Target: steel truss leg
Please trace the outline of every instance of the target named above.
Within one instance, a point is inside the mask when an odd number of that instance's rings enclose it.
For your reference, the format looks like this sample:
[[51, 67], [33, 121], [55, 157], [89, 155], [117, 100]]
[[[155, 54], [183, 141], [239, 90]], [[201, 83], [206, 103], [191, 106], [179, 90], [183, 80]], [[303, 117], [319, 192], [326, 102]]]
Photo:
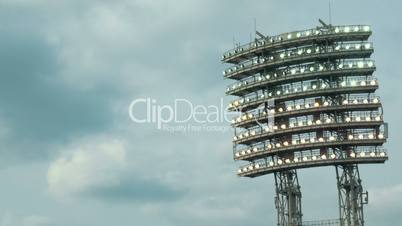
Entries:
[[277, 209], [278, 213], [278, 226], [301, 226], [302, 224], [301, 198], [301, 193], [296, 170], [292, 170], [288, 171], [280, 172], [275, 173], [276, 196], [275, 201], [275, 205]]
[[367, 204], [368, 194], [367, 192], [363, 193], [363, 189], [361, 183], [358, 166], [356, 165], [340, 165], [336, 167], [337, 185], [338, 189], [339, 203], [339, 212], [340, 216], [341, 226], [364, 226], [363, 204]]

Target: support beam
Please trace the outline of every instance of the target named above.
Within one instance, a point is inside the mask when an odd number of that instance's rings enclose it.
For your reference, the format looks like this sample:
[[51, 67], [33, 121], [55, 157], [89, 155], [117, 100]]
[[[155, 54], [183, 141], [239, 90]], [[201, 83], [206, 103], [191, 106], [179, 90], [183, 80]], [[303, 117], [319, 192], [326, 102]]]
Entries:
[[276, 196], [275, 200], [275, 204], [277, 209], [278, 215], [278, 226], [301, 226], [302, 224], [301, 198], [301, 193], [296, 170], [292, 170], [288, 171], [280, 172], [275, 173]]
[[323, 20], [319, 19], [319, 21], [324, 27], [328, 28], [329, 27]]
[[258, 31], [256, 31], [256, 36], [257, 34], [260, 38], [265, 39], [267, 38], [263, 35], [263, 34]]
[[338, 165], [340, 166], [335, 166], [336, 170], [337, 182], [339, 201], [339, 209], [340, 219], [341, 223], [340, 226], [364, 226], [363, 204], [367, 204], [368, 196], [367, 192], [363, 193], [363, 190], [359, 173], [358, 165]]

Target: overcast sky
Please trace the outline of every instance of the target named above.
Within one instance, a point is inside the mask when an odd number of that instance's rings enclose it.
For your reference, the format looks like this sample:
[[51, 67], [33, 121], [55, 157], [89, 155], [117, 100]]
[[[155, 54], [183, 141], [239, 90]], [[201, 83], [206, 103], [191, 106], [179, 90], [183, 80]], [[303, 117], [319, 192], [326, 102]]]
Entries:
[[[268, 36], [292, 30], [312, 28], [318, 25], [318, 17], [328, 22], [328, 2], [316, 0], [304, 1], [171, 0], [82, 1], [76, 0], [57, 1], [47, 0], [0, 0], [0, 226], [134, 226], [222, 226], [275, 225], [274, 192], [273, 177], [269, 175], [255, 179], [243, 179], [236, 176], [237, 163], [233, 162], [231, 141], [234, 131], [170, 132], [159, 130], [155, 124], [139, 124], [131, 121], [128, 112], [131, 101], [140, 98], [153, 98], [160, 105], [172, 104], [175, 98], [185, 98], [195, 105], [219, 105], [222, 97], [226, 104], [231, 98], [224, 95], [225, 87], [231, 82], [223, 79], [220, 57], [223, 52], [233, 47], [233, 39], [242, 43], [249, 42], [256, 17], [258, 31]], [[385, 109], [385, 119], [390, 125], [390, 137], [386, 145], [391, 159], [384, 165], [362, 166], [361, 171], [364, 186], [370, 193], [370, 202], [365, 210], [368, 226], [394, 226], [399, 224], [402, 211], [401, 121], [402, 93], [401, 58], [402, 22], [400, 1], [337, 1], [332, 2], [332, 24], [372, 24], [377, 76], [380, 82], [379, 94]], [[298, 174], [302, 188], [304, 220], [329, 219], [338, 217], [336, 184], [334, 167], [301, 170]], [[217, 122], [217, 126], [228, 126], [227, 122]]]

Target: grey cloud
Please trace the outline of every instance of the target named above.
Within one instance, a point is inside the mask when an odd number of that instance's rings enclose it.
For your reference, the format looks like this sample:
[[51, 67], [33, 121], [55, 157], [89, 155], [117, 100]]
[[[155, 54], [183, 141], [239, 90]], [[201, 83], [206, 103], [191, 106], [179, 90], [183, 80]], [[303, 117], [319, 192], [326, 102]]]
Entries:
[[[0, 47], [0, 119], [8, 128], [8, 133], [0, 144], [3, 157], [8, 156], [8, 160], [22, 158], [46, 159], [49, 146], [62, 143], [73, 137], [92, 132], [107, 130], [114, 122], [112, 100], [121, 95], [120, 89], [113, 86], [99, 85], [92, 89], [82, 89], [66, 84], [61, 75], [65, 69], [65, 65], [60, 56], [62, 50], [60, 45], [54, 44], [40, 26], [46, 26], [49, 22], [43, 19], [42, 11], [31, 7], [21, 6], [14, 8], [8, 6], [1, 9], [3, 21], [1, 26]], [[20, 19], [13, 21], [17, 12], [23, 13], [24, 20]], [[76, 76], [84, 72], [79, 70], [69, 72]], [[108, 78], [112, 79], [113, 75], [109, 73]]]
[[119, 183], [118, 185], [112, 186], [97, 187], [89, 190], [81, 194], [82, 196], [96, 199], [114, 203], [114, 202], [127, 203], [136, 203], [145, 204], [150, 203], [169, 202], [173, 202], [177, 201], [187, 193], [180, 188], [175, 188], [168, 185], [162, 183], [156, 180], [135, 178], [131, 178], [127, 175], [124, 180]]
[[57, 77], [61, 66], [57, 60], [57, 49], [46, 43], [40, 35], [26, 33], [22, 31], [3, 31], [0, 40], [0, 115], [10, 128], [10, 133], [8, 137], [17, 143], [32, 142], [52, 142], [63, 139], [74, 133], [103, 129], [110, 121], [110, 112], [107, 100], [103, 94], [88, 93], [73, 89], [62, 84]]
[[[0, 137], [2, 161], [8, 162], [17, 156], [41, 159], [47, 158], [47, 153], [55, 150], [53, 145], [62, 146], [79, 136], [101, 133], [125, 137], [130, 147], [129, 157], [130, 169], [137, 173], [125, 175], [120, 186], [99, 188], [86, 192], [74, 203], [59, 203], [48, 196], [32, 197], [32, 203], [39, 203], [36, 208], [52, 212], [52, 219], [63, 225], [186, 225], [261, 225], [275, 222], [272, 176], [249, 180], [237, 178], [235, 174], [236, 165], [231, 156], [231, 133], [166, 134], [148, 125], [130, 124], [126, 109], [133, 98], [151, 96], [163, 103], [171, 101], [172, 97], [187, 98], [201, 104], [217, 103], [217, 97], [224, 96], [224, 86], [231, 82], [223, 80], [221, 72], [224, 67], [219, 61], [222, 52], [232, 47], [232, 37], [243, 43], [248, 42], [253, 28], [253, 18], [257, 18], [257, 29], [261, 32], [270, 35], [294, 29], [301, 29], [316, 26], [318, 17], [327, 20], [327, 2], [319, 1], [164, 1], [42, 1], [8, 1], [1, 3], [0, 70], [0, 121], [10, 130]], [[402, 155], [396, 151], [401, 146], [395, 135], [400, 133], [400, 108], [401, 96], [397, 91], [401, 83], [400, 72], [394, 68], [400, 61], [398, 39], [401, 35], [400, 30], [399, 2], [333, 1], [333, 24], [367, 23], [374, 25], [375, 57], [380, 78], [380, 94], [386, 108], [385, 117], [391, 124], [390, 131], [392, 135], [387, 147], [392, 150], [391, 159], [385, 166], [361, 167], [364, 186], [371, 187], [384, 183], [393, 184], [401, 181], [399, 160]], [[332, 169], [317, 169], [317, 171], [303, 171], [299, 179], [302, 184], [305, 219], [330, 218], [337, 217], [335, 179]], [[388, 214], [369, 206], [367, 225], [397, 225], [398, 217], [396, 208]], [[25, 206], [27, 194], [46, 191], [44, 185], [33, 188], [19, 185], [20, 193], [14, 193], [12, 186], [7, 193], [12, 198], [12, 207], [5, 201], [4, 206], [18, 210], [18, 205]], [[25, 174], [15, 171], [9, 171], [4, 183]], [[43, 172], [30, 171], [39, 181]], [[143, 175], [154, 180], [144, 180], [132, 175]], [[23, 158], [19, 163], [28, 164], [27, 159]], [[101, 200], [100, 205], [92, 200]]]

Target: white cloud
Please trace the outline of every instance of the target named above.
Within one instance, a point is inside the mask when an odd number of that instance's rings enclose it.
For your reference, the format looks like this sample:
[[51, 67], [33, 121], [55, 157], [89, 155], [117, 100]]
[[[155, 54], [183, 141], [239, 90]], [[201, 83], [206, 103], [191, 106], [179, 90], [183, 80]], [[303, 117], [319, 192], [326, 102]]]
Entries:
[[120, 183], [120, 175], [126, 164], [126, 153], [124, 145], [121, 141], [103, 137], [96, 137], [82, 141], [63, 150], [58, 158], [51, 163], [47, 175], [48, 185], [50, 192], [58, 196], [63, 196], [76, 194], [88, 191], [90, 188], [115, 186]]

